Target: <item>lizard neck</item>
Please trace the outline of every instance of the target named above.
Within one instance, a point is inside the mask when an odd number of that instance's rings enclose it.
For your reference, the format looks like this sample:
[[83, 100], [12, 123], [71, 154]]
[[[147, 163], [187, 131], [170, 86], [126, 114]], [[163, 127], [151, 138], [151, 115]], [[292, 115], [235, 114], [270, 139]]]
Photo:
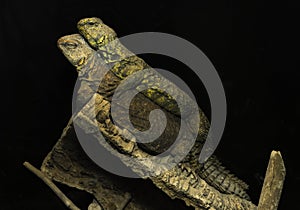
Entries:
[[116, 38], [116, 39], [112, 41], [105, 45], [98, 47], [98, 51], [99, 51], [101, 56], [105, 61], [107, 63], [111, 65], [113, 65], [116, 63], [126, 59], [129, 57], [135, 55], [131, 52]]

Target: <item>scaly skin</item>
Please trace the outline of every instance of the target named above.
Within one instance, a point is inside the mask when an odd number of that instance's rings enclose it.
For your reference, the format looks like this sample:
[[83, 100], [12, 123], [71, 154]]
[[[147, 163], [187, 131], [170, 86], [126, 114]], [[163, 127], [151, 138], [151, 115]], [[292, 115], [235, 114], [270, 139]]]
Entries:
[[[191, 169], [190, 165], [187, 161], [175, 167], [175, 168], [164, 173], [158, 173], [156, 177], [151, 177], [152, 181], [165, 192], [172, 197], [176, 197], [182, 199], [188, 204], [198, 208], [211, 209], [255, 209], [256, 207], [249, 202], [234, 195], [226, 195], [222, 194], [212, 187], [210, 186], [196, 174]], [[103, 67], [99, 61], [99, 55], [91, 49], [84, 41], [81, 36], [77, 34], [64, 37], [59, 39], [58, 44], [59, 47], [72, 64], [77, 67], [78, 72], [81, 74], [81, 81], [89, 81], [85, 85], [91, 88], [87, 91], [93, 91], [93, 84], [97, 78], [94, 77], [93, 73], [100, 71]], [[119, 130], [110, 120], [110, 105], [108, 94], [104, 99], [102, 95], [96, 94], [98, 98], [99, 103], [96, 107], [97, 117], [99, 124], [99, 128], [102, 133], [121, 153], [125, 153], [134, 157], [149, 157], [149, 154], [140, 149], [138, 145], [133, 141], [128, 142], [119, 132]], [[85, 103], [83, 110], [77, 115], [82, 115], [86, 119], [92, 119], [92, 114], [94, 114], [94, 110]], [[147, 164], [140, 166], [133, 165], [125, 160], [125, 164], [129, 165], [139, 174], [144, 173], [138, 170], [149, 167]], [[105, 84], [107, 80], [103, 80], [99, 89], [107, 87]], [[77, 48], [73, 48], [75, 42]], [[112, 79], [112, 74], [108, 77]], [[80, 57], [80, 52], [82, 53]]]
[[[88, 41], [91, 46], [98, 51], [99, 54], [104, 61], [112, 67], [111, 70], [115, 75], [121, 79], [123, 79], [137, 71], [147, 68], [151, 68], [145, 63], [145, 61], [134, 55], [121, 44], [118, 40], [115, 31], [106, 25], [98, 18], [86, 18], [79, 21], [77, 26], [80, 32]], [[186, 160], [197, 172], [204, 179], [210, 184], [222, 192], [235, 194], [243, 198], [250, 199], [245, 190], [248, 188], [248, 185], [234, 176], [227, 170], [215, 162], [218, 162], [215, 157], [211, 157], [203, 166], [198, 163], [198, 158], [203, 144], [206, 139], [209, 126], [208, 120], [199, 107], [200, 123], [198, 137], [195, 144]], [[149, 89], [145, 91], [141, 91], [144, 95], [165, 109], [178, 116], [181, 116], [175, 99], [160, 89]], [[188, 99], [190, 97], [175, 89], [172, 96], [185, 97], [187, 107], [190, 103]], [[145, 149], [149, 152], [161, 152], [150, 144], [147, 144]], [[163, 84], [170, 84], [167, 82], [160, 82]], [[166, 139], [162, 137], [162, 141], [166, 141]], [[147, 81], [147, 77], [145, 77], [145, 81]], [[157, 81], [161, 81], [158, 78]]]
[[[195, 207], [195, 209], [225, 210], [255, 210], [257, 207], [250, 202], [237, 196], [230, 194], [222, 194], [214, 188], [209, 185], [196, 174], [192, 173], [189, 166], [184, 163], [176, 166], [170, 170], [163, 172], [158, 167], [156, 176], [150, 178], [154, 184], [165, 192], [172, 198], [176, 198], [184, 200], [186, 204]], [[123, 138], [123, 134], [118, 127], [117, 127], [111, 122], [109, 114], [110, 110], [110, 103], [99, 94], [95, 94], [94, 96], [74, 118], [75, 123], [77, 118], [86, 120], [83, 122], [79, 120], [79, 125], [82, 129], [97, 126], [98, 128], [104, 136], [119, 153], [117, 154], [126, 154], [137, 159], [148, 158], [151, 156], [139, 148], [134, 139], [129, 141]], [[122, 160], [124, 164], [130, 167], [134, 171], [141, 176], [154, 166], [146, 161], [142, 161], [138, 164], [131, 162], [131, 159], [125, 159], [120, 156], [117, 156]], [[97, 125], [91, 120], [95, 112], [95, 107], [97, 112], [101, 111], [101, 116], [97, 116], [102, 119], [98, 121]], [[96, 135], [97, 130], [90, 130], [88, 134]], [[104, 144], [101, 144], [110, 151], [112, 150]]]

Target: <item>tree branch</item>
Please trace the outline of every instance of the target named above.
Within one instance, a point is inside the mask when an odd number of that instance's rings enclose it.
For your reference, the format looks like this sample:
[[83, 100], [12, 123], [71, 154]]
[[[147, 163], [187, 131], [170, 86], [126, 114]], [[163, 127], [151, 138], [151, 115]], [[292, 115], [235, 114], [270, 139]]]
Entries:
[[70, 199], [66, 197], [66, 196], [52, 181], [48, 178], [39, 170], [33, 166], [28, 162], [24, 162], [23, 165], [29, 170], [37, 176], [42, 180], [44, 181], [44, 183], [48, 185], [53, 191], [62, 201], [69, 209], [74, 210], [80, 210]]
[[260, 197], [258, 206], [258, 210], [276, 210], [278, 207], [279, 202], [281, 194], [283, 187], [286, 171], [282, 157], [279, 151], [272, 151], [267, 169], [262, 190]]

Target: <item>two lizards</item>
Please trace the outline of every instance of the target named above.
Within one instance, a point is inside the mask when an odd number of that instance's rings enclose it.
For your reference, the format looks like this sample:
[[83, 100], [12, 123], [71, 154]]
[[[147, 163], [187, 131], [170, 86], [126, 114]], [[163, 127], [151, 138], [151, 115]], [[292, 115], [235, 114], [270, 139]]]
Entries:
[[[130, 116], [133, 125], [140, 130], [147, 130], [149, 127], [148, 116], [151, 110], [158, 109], [162, 110], [166, 116], [167, 120], [166, 128], [160, 137], [153, 142], [142, 144], [126, 140], [120, 131], [120, 126], [115, 124], [111, 121], [110, 110], [111, 102], [114, 92], [121, 82], [129, 76], [144, 69], [152, 69], [143, 60], [134, 55], [121, 44], [118, 40], [115, 32], [98, 18], [87, 18], [78, 21], [78, 28], [81, 35], [77, 34], [63, 37], [58, 40], [58, 46], [70, 62], [76, 67], [82, 82], [81, 96], [82, 94], [84, 100], [80, 102], [83, 107], [88, 107], [87, 101], [92, 100], [96, 100], [96, 118], [98, 122], [97, 126], [108, 142], [115, 146], [114, 148], [120, 152], [130, 157], [141, 158], [148, 158], [164, 151], [173, 143], [180, 127], [180, 111], [176, 102], [173, 97], [163, 91], [154, 88], [142, 91], [132, 100], [130, 108]], [[198, 162], [198, 157], [204, 142], [206, 138], [209, 127], [209, 123], [203, 112], [199, 109], [200, 126], [196, 141], [190, 152], [184, 160], [174, 167], [165, 172], [159, 172], [154, 176], [149, 177], [154, 183], [172, 198], [179, 198], [185, 201], [189, 205], [202, 209], [256, 209], [255, 205], [248, 201], [249, 197], [246, 193], [247, 185], [242, 181], [230, 174], [221, 164], [215, 156], [210, 157], [202, 166]], [[104, 66], [99, 64], [104, 61], [106, 65], [111, 67], [105, 74], [103, 79], [96, 88], [94, 86], [98, 78], [94, 76], [104, 70]], [[134, 165], [129, 161], [124, 163], [130, 166], [139, 173], [141, 166], [146, 168], [150, 166], [145, 164], [138, 167]], [[174, 89], [174, 93], [181, 96], [187, 101], [190, 99], [179, 89]], [[84, 98], [86, 96], [91, 96], [92, 98]], [[139, 86], [134, 87], [138, 90]]]

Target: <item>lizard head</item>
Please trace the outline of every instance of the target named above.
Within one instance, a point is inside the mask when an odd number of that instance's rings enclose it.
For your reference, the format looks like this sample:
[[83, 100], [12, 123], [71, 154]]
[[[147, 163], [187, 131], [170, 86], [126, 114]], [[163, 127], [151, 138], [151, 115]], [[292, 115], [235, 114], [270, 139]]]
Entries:
[[114, 30], [109, 27], [103, 23], [101, 19], [94, 17], [90, 18], [81, 19], [77, 24], [77, 27], [80, 33], [87, 39], [89, 43], [93, 48], [98, 49], [110, 42], [116, 39], [117, 36]]
[[87, 64], [88, 59], [94, 51], [85, 41], [81, 35], [77, 34], [72, 34], [74, 35], [69, 35], [61, 37], [57, 42], [58, 48], [62, 51], [66, 58], [70, 61], [72, 65], [74, 65], [77, 69], [79, 71], [81, 67]]

